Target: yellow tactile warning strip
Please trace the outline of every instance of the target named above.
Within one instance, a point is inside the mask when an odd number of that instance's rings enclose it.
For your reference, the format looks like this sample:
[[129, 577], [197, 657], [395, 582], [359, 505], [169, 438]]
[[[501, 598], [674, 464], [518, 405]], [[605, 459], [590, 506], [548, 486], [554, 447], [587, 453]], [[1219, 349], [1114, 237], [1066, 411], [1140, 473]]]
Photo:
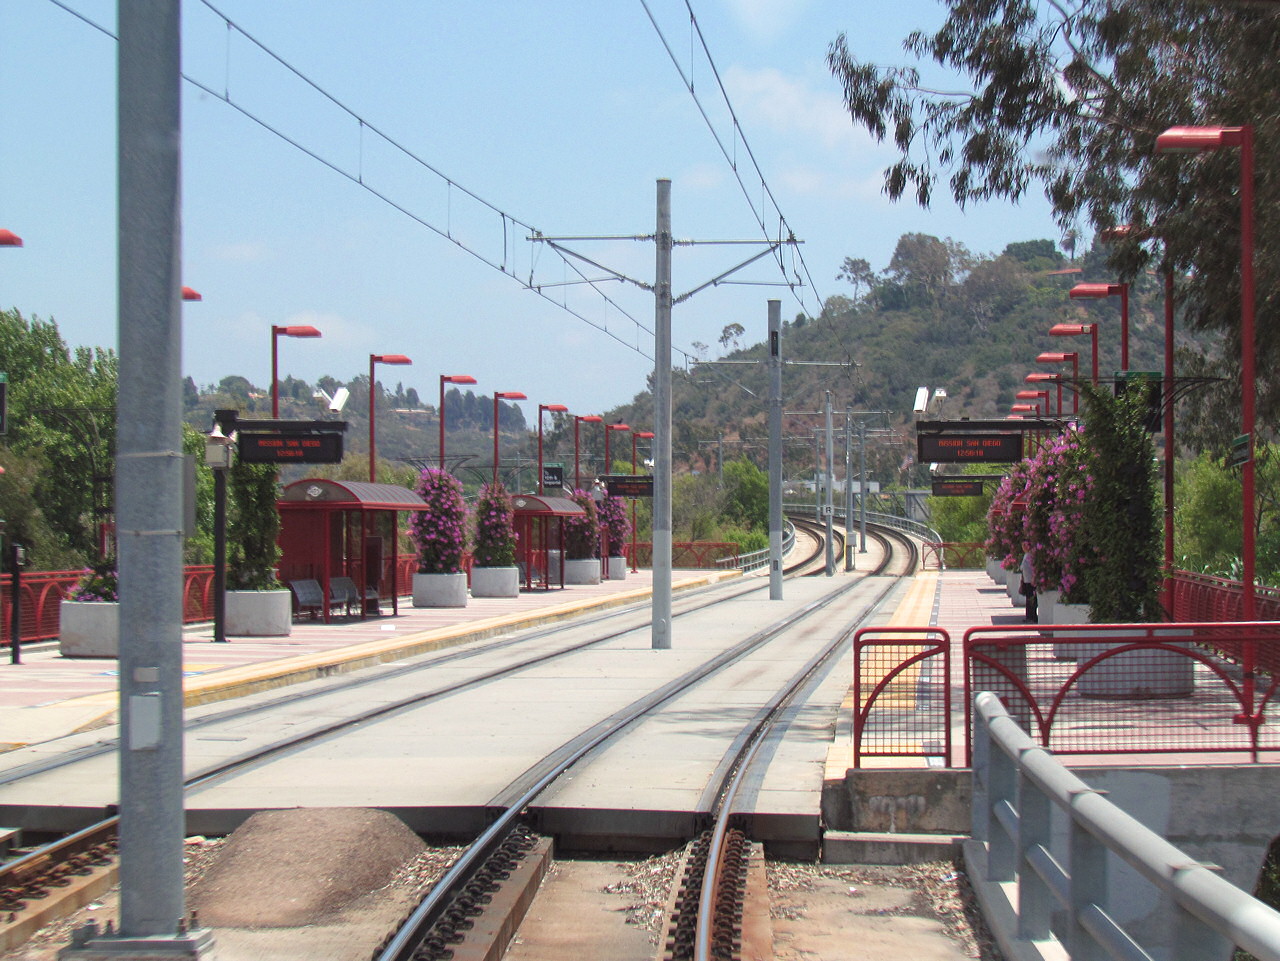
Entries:
[[[225, 669], [212, 674], [184, 678], [184, 706], [189, 707], [221, 701], [432, 652], [505, 633], [554, 623], [591, 610], [600, 610], [627, 605], [648, 598], [652, 591], [647, 588], [577, 600], [529, 612], [482, 619], [345, 647]], [[114, 721], [119, 699], [117, 691], [109, 691], [82, 696], [31, 709], [55, 711], [76, 719], [72, 733], [96, 729]], [[673, 591], [682, 592], [741, 575], [739, 571], [710, 573], [673, 583]]]
[[[885, 626], [890, 629], [895, 626], [918, 628], [932, 626], [938, 587], [938, 572], [926, 571], [914, 576], [907, 591]], [[837, 728], [850, 732], [850, 736], [836, 739], [829, 750], [824, 775], [826, 779], [842, 780], [853, 765], [852, 718], [856, 708], [851, 677], [850, 684], [840, 708], [842, 724]], [[916, 665], [899, 675], [882, 695], [879, 703], [903, 709], [911, 709], [920, 667]], [[864, 760], [864, 766], [874, 766], [878, 763], [886, 763], [896, 767], [923, 764], [923, 759], [903, 758], [872, 758]], [[883, 673], [879, 676], [864, 675], [864, 690], [872, 688], [883, 678]], [[902, 747], [916, 749], [918, 744], [902, 745]]]

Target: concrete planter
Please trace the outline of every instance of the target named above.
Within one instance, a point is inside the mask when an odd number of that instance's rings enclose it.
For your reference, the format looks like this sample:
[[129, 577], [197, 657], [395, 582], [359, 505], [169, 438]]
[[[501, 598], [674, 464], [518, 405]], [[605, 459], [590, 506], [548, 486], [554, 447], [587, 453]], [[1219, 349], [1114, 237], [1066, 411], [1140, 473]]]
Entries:
[[119, 658], [119, 602], [80, 602], [63, 600], [60, 604], [59, 648], [62, 656], [79, 657]]
[[291, 633], [292, 621], [291, 593], [287, 590], [267, 591], [227, 591], [226, 596], [225, 631], [228, 636], [287, 636]]
[[456, 573], [430, 574], [415, 573], [412, 578], [412, 605], [416, 608], [454, 608], [465, 607], [467, 602], [467, 575], [461, 571]]
[[517, 597], [519, 593], [519, 569], [515, 566], [507, 567], [473, 567], [471, 573], [471, 597], [495, 597], [504, 598]]
[[[1042, 591], [1037, 593], [1037, 619], [1040, 624], [1054, 624], [1056, 605], [1060, 594], [1059, 590]], [[1041, 633], [1047, 636], [1052, 636], [1052, 632], [1042, 631]]]
[[[1136, 650], [1110, 657], [1098, 663], [1080, 677], [1077, 685], [1080, 696], [1097, 698], [1130, 699], [1187, 697], [1194, 691], [1194, 660], [1169, 650]], [[1077, 664], [1082, 663], [1120, 645], [1103, 643], [1077, 645]], [[1122, 631], [1116, 631], [1116, 636], [1145, 637], [1145, 631]], [[1178, 635], [1177, 631], [1157, 631], [1153, 635]]]
[[1001, 566], [999, 559], [988, 557], [986, 560], [986, 571], [991, 580], [997, 583], [1004, 583], [1005, 575], [1003, 568]]
[[599, 584], [601, 580], [601, 561], [597, 558], [588, 558], [584, 559], [564, 559], [564, 581], [566, 585], [592, 585]]
[[1005, 583], [1006, 585], [1006, 591], [1012, 605], [1016, 607], [1025, 606], [1025, 598], [1020, 594], [1021, 576], [1020, 570], [1006, 571]]
[[[1054, 606], [1054, 616], [1051, 623], [1058, 624], [1082, 624], [1090, 622], [1090, 607], [1086, 604], [1070, 604], [1058, 600]], [[1078, 653], [1078, 645], [1055, 643], [1053, 649], [1054, 657], [1060, 660], [1075, 660]], [[1065, 636], [1065, 632], [1048, 632], [1052, 634], [1061, 634]]]
[[611, 580], [625, 580], [627, 573], [627, 563], [625, 557], [617, 556], [610, 556], [608, 559], [608, 578]]

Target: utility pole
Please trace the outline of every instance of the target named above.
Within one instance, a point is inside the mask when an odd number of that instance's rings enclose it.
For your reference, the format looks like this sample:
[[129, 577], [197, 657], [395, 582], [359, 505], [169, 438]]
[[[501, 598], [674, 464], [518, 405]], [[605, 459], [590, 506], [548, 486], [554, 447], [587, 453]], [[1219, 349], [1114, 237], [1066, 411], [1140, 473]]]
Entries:
[[825, 572], [828, 577], [834, 576], [835, 570], [833, 535], [833, 484], [834, 480], [833, 465], [834, 450], [833, 445], [833, 420], [832, 393], [829, 389], [825, 394], [825, 442], [826, 464], [825, 478], [826, 482], [826, 495], [824, 507], [826, 545], [825, 552]]
[[783, 600], [782, 546], [783, 542], [782, 482], [782, 366], [781, 343], [781, 301], [768, 300], [768, 353], [767, 360], [769, 379], [768, 419], [769, 507], [770, 581], [770, 600]]
[[[794, 237], [771, 241], [675, 241], [671, 229], [671, 180], [660, 178], [657, 182], [657, 213], [655, 234], [624, 237], [549, 237], [536, 233], [529, 240], [549, 244], [563, 256], [578, 259], [608, 273], [613, 277], [652, 292], [655, 296], [654, 407], [654, 472], [651, 649], [668, 649], [672, 646], [671, 629], [672, 536], [671, 339], [671, 315], [673, 307], [787, 244], [799, 243]], [[746, 260], [679, 296], [672, 295], [671, 280], [673, 247], [695, 244], [756, 244], [765, 247]], [[655, 241], [655, 281], [651, 284], [626, 276], [563, 246], [564, 242], [586, 240]]]
[[213, 943], [209, 930], [189, 930], [185, 912], [183, 858], [184, 832], [182, 650], [183, 453], [181, 440], [180, 209], [180, 3], [155, 0], [121, 0], [118, 6], [118, 81], [119, 389], [116, 468], [117, 536], [121, 588], [119, 683], [120, 716], [119, 775], [120, 926], [109, 934], [87, 924], [60, 957], [145, 957], [163, 961], [196, 958]]
[[845, 456], [844, 461], [845, 465], [844, 554], [844, 570], [849, 572], [855, 569], [853, 551], [853, 493], [852, 480], [853, 474], [852, 445], [853, 412], [851, 407], [847, 407], [845, 414]]

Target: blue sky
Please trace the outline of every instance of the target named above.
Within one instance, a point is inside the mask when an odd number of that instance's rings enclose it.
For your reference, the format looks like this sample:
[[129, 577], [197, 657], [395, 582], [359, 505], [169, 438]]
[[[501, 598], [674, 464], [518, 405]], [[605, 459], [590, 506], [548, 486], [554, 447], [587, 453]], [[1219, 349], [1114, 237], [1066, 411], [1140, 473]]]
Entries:
[[[548, 236], [649, 234], [655, 227], [655, 180], [671, 178], [674, 234], [689, 240], [759, 239], [758, 212], [777, 225], [716, 90], [716, 79], [692, 32], [684, 0], [649, 0], [648, 6], [743, 175], [753, 212], [639, 0], [443, 4], [426, 0], [215, 0], [216, 9], [441, 175], [430, 173], [275, 63], [199, 0], [185, 0], [183, 69], [218, 95], [183, 86], [183, 274], [206, 298], [184, 308], [184, 371], [204, 386], [236, 373], [269, 387], [271, 324], [312, 324], [324, 332], [320, 340], [280, 340], [280, 376], [349, 378], [367, 371], [369, 353], [407, 353], [414, 366], [380, 369], [379, 379], [414, 387], [430, 403], [442, 372], [473, 374], [478, 392], [523, 390], [531, 404], [564, 403], [575, 413], [596, 413], [633, 398], [652, 369], [653, 296], [629, 283], [605, 283], [612, 305], [583, 285], [549, 287], [576, 278], [549, 248], [526, 241], [528, 230], [473, 200], [466, 191]], [[943, 8], [932, 0], [862, 3], [815, 0], [695, 0], [693, 8], [749, 146], [779, 207], [798, 239], [813, 286], [795, 295], [781, 287], [721, 284], [675, 308], [674, 344], [708, 344], [714, 357], [725, 325], [741, 323], [748, 343], [763, 339], [768, 298], [781, 298], [786, 319], [847, 288], [834, 278], [845, 256], [863, 257], [882, 270], [902, 233], [924, 232], [961, 241], [977, 252], [997, 252], [1010, 241], [1059, 236], [1042, 197], [958, 210], [943, 198], [929, 211], [883, 198], [881, 173], [894, 154], [851, 126], [825, 62], [826, 46], [843, 30], [859, 56], [898, 63], [905, 33], [940, 22]], [[0, 304], [56, 321], [69, 344], [116, 345], [115, 41], [47, 0], [5, 0], [0, 5], [0, 224], [23, 236], [25, 248], [0, 250]], [[675, 251], [674, 289], [682, 294], [747, 258], [753, 248], [699, 246]], [[653, 245], [631, 241], [571, 243], [583, 255], [647, 283], [653, 279]], [[223, 103], [224, 92], [349, 175], [331, 170]], [[66, 5], [115, 32], [115, 4], [100, 0], [65, 0]], [[735, 275], [735, 280], [778, 281], [767, 259]], [[542, 285], [546, 297], [574, 308], [583, 320], [524, 288], [510, 274]], [[466, 253], [459, 243], [510, 269], [507, 275]], [[409, 210], [435, 231], [378, 198], [376, 191]]]

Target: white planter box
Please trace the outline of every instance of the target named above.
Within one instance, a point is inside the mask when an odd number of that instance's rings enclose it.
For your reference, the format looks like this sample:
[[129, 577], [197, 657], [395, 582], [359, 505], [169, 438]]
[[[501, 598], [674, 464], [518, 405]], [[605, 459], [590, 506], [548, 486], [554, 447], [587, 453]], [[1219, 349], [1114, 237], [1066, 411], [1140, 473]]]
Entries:
[[617, 556], [610, 556], [608, 559], [608, 578], [611, 580], [625, 580], [627, 573], [627, 565], [625, 557]]
[[225, 633], [229, 636], [287, 636], [291, 633], [292, 623], [291, 591], [286, 590], [268, 591], [230, 591], [226, 592]]
[[60, 604], [59, 648], [62, 656], [81, 657], [119, 658], [119, 602], [79, 602], [63, 600]]
[[1011, 571], [1006, 571], [1006, 591], [1012, 605], [1016, 607], [1025, 605], [1025, 598], [1020, 594], [1021, 575], [1020, 570], [1015, 570]]
[[[1056, 590], [1051, 590], [1037, 593], [1037, 619], [1040, 624], [1050, 624], [1055, 623], [1055, 611], [1060, 591]], [[1043, 635], [1051, 637], [1053, 632], [1049, 631], [1041, 631]]]
[[987, 557], [986, 562], [986, 571], [988, 575], [994, 582], [1003, 584], [1005, 579], [1005, 573], [1002, 568], [999, 559]]
[[585, 559], [565, 559], [564, 564], [564, 581], [566, 585], [592, 585], [599, 584], [601, 579], [601, 561], [597, 558], [589, 558]]
[[442, 608], [452, 608], [465, 607], [467, 602], [467, 577], [464, 572], [439, 574], [414, 574], [412, 580], [413, 606], [417, 608], [437, 607]]
[[495, 597], [504, 598], [517, 597], [519, 593], [519, 569], [515, 566], [508, 567], [473, 567], [471, 573], [471, 597]]
[[[1194, 659], [1168, 650], [1136, 650], [1113, 656], [1099, 662], [1080, 677], [1077, 686], [1080, 694], [1086, 697], [1128, 699], [1168, 698], [1189, 696], [1194, 690]], [[1124, 642], [1113, 643], [1076, 644], [1078, 666]], [[1117, 636], [1145, 637], [1145, 631], [1121, 631], [1116, 632]], [[1157, 632], [1153, 634], [1158, 638], [1163, 633], [1177, 635], [1178, 631]]]
[[[1090, 622], [1090, 606], [1086, 604], [1069, 604], [1058, 600], [1054, 606], [1054, 618], [1052, 623], [1059, 624], [1082, 624]], [[1055, 643], [1053, 649], [1054, 657], [1060, 660], [1076, 660], [1079, 645]], [[1052, 634], [1061, 634], [1066, 637], [1065, 632], [1048, 632]]]

